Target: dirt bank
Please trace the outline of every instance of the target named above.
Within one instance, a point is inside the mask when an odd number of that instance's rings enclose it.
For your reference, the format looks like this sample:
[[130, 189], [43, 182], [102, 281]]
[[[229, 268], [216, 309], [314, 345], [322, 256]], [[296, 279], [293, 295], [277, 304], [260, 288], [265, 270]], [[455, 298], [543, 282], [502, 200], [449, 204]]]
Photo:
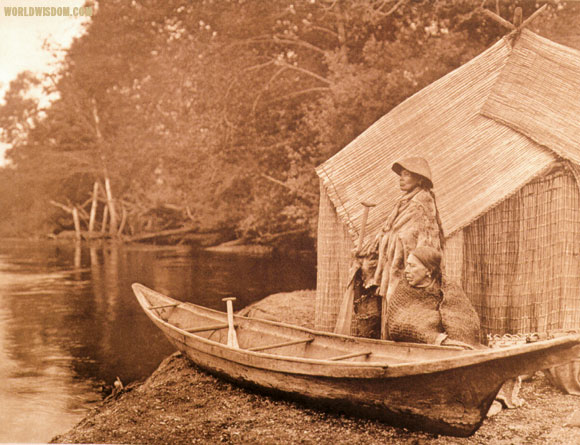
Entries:
[[[89, 413], [85, 419], [69, 432], [53, 439], [53, 443], [160, 443], [179, 444], [183, 443], [306, 444], [430, 444], [437, 445], [460, 444], [553, 444], [564, 445], [580, 443], [580, 428], [566, 425], [575, 410], [580, 410], [580, 398], [563, 394], [549, 384], [546, 378], [540, 373], [522, 386], [521, 395], [526, 402], [523, 407], [513, 410], [505, 410], [487, 420], [476, 434], [469, 438], [440, 437], [392, 427], [378, 422], [322, 412], [291, 402], [276, 399], [242, 389], [204, 373], [179, 354], [174, 354], [165, 360], [145, 383], [106, 402]], [[290, 322], [302, 321], [311, 324], [314, 310], [311, 290], [288, 294], [276, 294], [243, 312], [270, 318], [281, 318], [279, 314], [290, 314], [282, 318]]]

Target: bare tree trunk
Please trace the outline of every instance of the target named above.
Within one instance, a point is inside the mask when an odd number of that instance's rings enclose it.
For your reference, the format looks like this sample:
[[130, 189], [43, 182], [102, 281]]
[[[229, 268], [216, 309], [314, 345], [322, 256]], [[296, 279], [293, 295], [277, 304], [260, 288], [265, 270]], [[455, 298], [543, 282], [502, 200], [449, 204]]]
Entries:
[[127, 212], [124, 206], [121, 203], [122, 215], [121, 220], [117, 234], [119, 236], [121, 236], [125, 226], [127, 218]]
[[117, 215], [115, 208], [113, 195], [111, 187], [109, 175], [103, 150], [103, 138], [100, 129], [100, 122], [95, 99], [93, 98], [92, 102], [93, 108], [93, 114], [95, 125], [95, 131], [97, 139], [97, 146], [102, 165], [105, 185], [105, 192], [107, 204], [110, 213], [109, 228], [109, 233], [114, 236], [116, 236], [118, 222]]
[[88, 229], [90, 234], [92, 234], [94, 230], [94, 226], [96, 217], [96, 213], [98, 204], [98, 197], [99, 185], [97, 181], [95, 181], [93, 188], [92, 203], [90, 213], [89, 221], [89, 225]]
[[101, 233], [105, 233], [107, 225], [108, 217], [108, 208], [109, 207], [105, 206], [103, 214], [103, 216], [101, 228]]
[[72, 213], [75, 230], [75, 237], [77, 241], [81, 241], [82, 237], [81, 232], [80, 222], [78, 210], [75, 206], [72, 210]]
[[110, 218], [109, 221], [109, 233], [115, 236], [117, 227], [117, 216], [115, 208], [114, 200], [110, 184], [109, 176], [105, 176], [105, 186], [107, 205], [109, 209]]
[[74, 257], [75, 279], [80, 280], [82, 279], [81, 269], [82, 263], [82, 245], [81, 241], [77, 240], [76, 239], [75, 244]]
[[340, 2], [336, 2], [337, 14], [336, 13], [337, 23], [337, 30], [338, 40], [341, 47], [341, 53], [344, 53], [346, 49], [345, 45], [347, 40], [346, 34], [346, 30], [344, 24], [344, 12], [342, 6]]

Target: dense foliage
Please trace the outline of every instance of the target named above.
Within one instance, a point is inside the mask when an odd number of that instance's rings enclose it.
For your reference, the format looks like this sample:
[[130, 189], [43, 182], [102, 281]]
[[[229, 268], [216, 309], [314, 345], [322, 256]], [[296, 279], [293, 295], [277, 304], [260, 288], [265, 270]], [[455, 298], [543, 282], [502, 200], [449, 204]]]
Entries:
[[[342, 148], [372, 123], [411, 94], [474, 57], [507, 32], [504, 28], [480, 12], [481, 0], [195, 0], [111, 0], [99, 2], [85, 33], [68, 51], [59, 76], [42, 80], [24, 72], [11, 84], [0, 110], [0, 137], [12, 146], [7, 155], [11, 164], [0, 172], [3, 215], [0, 230], [7, 234], [56, 232], [71, 222], [70, 217], [50, 201], [87, 210], [93, 183], [109, 178], [117, 209], [125, 214], [124, 234], [133, 234], [190, 225], [203, 230], [232, 229], [239, 235], [262, 237], [302, 229], [315, 233], [319, 184], [313, 168]], [[580, 47], [568, 31], [578, 22], [578, 6], [555, 1], [530, 28], [562, 43]], [[510, 1], [487, 1], [488, 7], [511, 20], [516, 5]], [[30, 91], [42, 85], [55, 100], [43, 110]], [[531, 1], [522, 1], [524, 19], [540, 6]]]

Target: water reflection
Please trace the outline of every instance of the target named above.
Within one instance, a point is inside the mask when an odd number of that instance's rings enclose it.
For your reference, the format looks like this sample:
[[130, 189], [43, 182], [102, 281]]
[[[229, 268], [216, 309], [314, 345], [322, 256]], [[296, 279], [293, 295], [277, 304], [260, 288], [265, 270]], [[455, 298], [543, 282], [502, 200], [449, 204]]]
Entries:
[[102, 385], [111, 384], [117, 375], [125, 383], [143, 378], [151, 373], [163, 358], [174, 350], [141, 311], [130, 289], [130, 284], [137, 281], [178, 298], [215, 308], [221, 308], [223, 295], [238, 296], [237, 309], [274, 292], [315, 287], [314, 256], [299, 260], [279, 258], [252, 258], [195, 251], [185, 247], [173, 248], [129, 247], [110, 245], [101, 248], [52, 243], [4, 243], [0, 244], [0, 423], [0, 442], [42, 442], [67, 429], [79, 420], [90, 405], [102, 397]]

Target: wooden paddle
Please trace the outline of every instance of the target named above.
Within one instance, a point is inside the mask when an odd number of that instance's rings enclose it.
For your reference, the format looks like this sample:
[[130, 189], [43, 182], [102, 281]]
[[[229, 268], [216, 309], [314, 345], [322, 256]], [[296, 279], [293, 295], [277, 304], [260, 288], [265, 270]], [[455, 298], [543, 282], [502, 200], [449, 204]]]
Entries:
[[228, 333], [227, 346], [233, 347], [235, 348], [239, 348], [239, 346], [235, 329], [233, 315], [233, 303], [231, 303], [237, 299], [234, 297], [229, 297], [221, 299], [226, 302], [227, 309], [228, 329]]
[[364, 207], [363, 215], [361, 225], [361, 229], [358, 241], [357, 250], [357, 255], [361, 252], [363, 245], [365, 235], [368, 216], [370, 208], [374, 207], [377, 205], [373, 203], [363, 202], [361, 203]]
[[361, 203], [364, 207], [359, 237], [356, 248], [355, 257], [349, 273], [349, 280], [340, 306], [337, 320], [334, 332], [340, 334], [347, 335], [351, 335], [351, 327], [353, 310], [354, 294], [354, 276], [359, 267], [357, 255], [362, 251], [366, 229], [367, 221], [370, 208], [376, 206], [376, 204], [365, 202]]

